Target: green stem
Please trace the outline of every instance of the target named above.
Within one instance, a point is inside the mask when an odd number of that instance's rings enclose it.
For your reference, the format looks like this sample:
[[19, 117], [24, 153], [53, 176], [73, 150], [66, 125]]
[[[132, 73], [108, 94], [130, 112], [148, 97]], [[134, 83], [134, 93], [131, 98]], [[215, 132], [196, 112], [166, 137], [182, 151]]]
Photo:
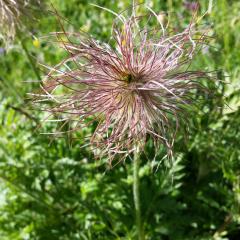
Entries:
[[21, 44], [23, 49], [25, 52], [31, 66], [38, 80], [41, 81], [41, 77], [37, 68], [33, 59], [33, 58], [27, 48], [25, 42], [24, 44], [24, 40], [20, 39]]
[[141, 215], [141, 211], [140, 194], [139, 187], [140, 183], [139, 174], [140, 156], [139, 150], [138, 147], [134, 155], [133, 166], [133, 193], [135, 209], [136, 219], [136, 226], [137, 230], [138, 240], [143, 240], [145, 239], [144, 235], [142, 222]]
[[172, 13], [173, 9], [173, 1], [172, 0], [168, 0], [167, 3], [169, 11]]

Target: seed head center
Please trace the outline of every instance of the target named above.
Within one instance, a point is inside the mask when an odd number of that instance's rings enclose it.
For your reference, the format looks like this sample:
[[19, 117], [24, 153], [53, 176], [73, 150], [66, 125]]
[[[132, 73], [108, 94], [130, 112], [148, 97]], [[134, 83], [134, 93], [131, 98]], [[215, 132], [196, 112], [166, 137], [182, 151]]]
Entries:
[[131, 74], [129, 74], [125, 75], [126, 76], [122, 79], [127, 83], [130, 84], [134, 82], [135, 81], [135, 77]]
[[133, 76], [130, 74], [128, 74], [127, 78], [127, 82], [130, 83], [134, 80]]

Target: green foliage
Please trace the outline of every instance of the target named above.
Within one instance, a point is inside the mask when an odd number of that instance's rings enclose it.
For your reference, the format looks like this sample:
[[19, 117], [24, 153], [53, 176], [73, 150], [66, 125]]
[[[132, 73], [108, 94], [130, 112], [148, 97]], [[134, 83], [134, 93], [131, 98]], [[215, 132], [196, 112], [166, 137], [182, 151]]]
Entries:
[[[27, 92], [31, 92], [38, 87], [37, 79], [26, 54], [16, 38], [15, 47], [10, 51], [0, 55], [0, 172], [0, 240], [18, 240], [37, 239], [41, 240], [116, 239], [135, 239], [136, 235], [132, 194], [132, 163], [130, 158], [110, 170], [104, 161], [95, 160], [88, 147], [80, 148], [83, 138], [91, 128], [78, 133], [79, 141], [72, 141], [70, 136], [54, 139], [39, 133], [55, 131], [56, 127], [53, 123], [43, 124], [40, 120], [45, 118], [44, 114], [33, 110], [27, 100]], [[194, 67], [217, 71], [219, 78], [230, 84], [219, 84], [219, 92], [218, 96], [203, 103], [197, 118], [191, 121], [187, 140], [185, 134], [180, 134], [176, 143], [175, 158], [170, 166], [166, 160], [162, 161], [163, 151], [153, 162], [154, 150], [152, 145], [149, 141], [146, 154], [141, 156], [142, 161], [140, 174], [142, 210], [146, 239], [195, 240], [209, 240], [238, 239], [240, 235], [240, 144], [240, 93], [238, 84], [240, 71], [240, 56], [238, 52], [240, 45], [240, 5], [238, 1], [214, 1], [212, 10], [203, 20], [206, 25], [212, 25], [213, 39], [207, 52], [199, 55], [195, 60]], [[65, 24], [68, 31], [83, 29], [104, 40], [109, 36], [113, 16], [88, 4], [88, 1], [76, 0], [67, 1], [53, 0], [54, 4], [63, 17], [67, 18], [73, 25]], [[62, 50], [57, 50], [40, 37], [60, 28], [57, 19], [51, 14], [41, 20], [35, 30], [34, 36], [39, 40], [39, 48], [35, 46], [32, 39], [26, 36], [22, 39], [33, 59], [51, 65], [57, 63], [63, 55]], [[182, 1], [152, 1], [155, 11], [170, 9], [189, 18], [191, 14], [185, 9]], [[117, 11], [127, 7], [128, 1], [117, 2], [101, 0], [93, 2], [99, 5], [112, 8]], [[209, 6], [205, 3], [201, 3], [202, 14]]]

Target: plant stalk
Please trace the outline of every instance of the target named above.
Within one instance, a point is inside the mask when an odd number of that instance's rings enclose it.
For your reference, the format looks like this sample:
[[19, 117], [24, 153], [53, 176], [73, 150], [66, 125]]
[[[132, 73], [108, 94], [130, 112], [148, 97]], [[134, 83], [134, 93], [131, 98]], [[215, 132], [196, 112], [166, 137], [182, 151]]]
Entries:
[[134, 155], [133, 164], [133, 194], [135, 209], [136, 224], [138, 240], [143, 240], [145, 239], [144, 234], [142, 220], [141, 215], [141, 211], [140, 192], [140, 180], [139, 175], [140, 157], [140, 152], [138, 147]]

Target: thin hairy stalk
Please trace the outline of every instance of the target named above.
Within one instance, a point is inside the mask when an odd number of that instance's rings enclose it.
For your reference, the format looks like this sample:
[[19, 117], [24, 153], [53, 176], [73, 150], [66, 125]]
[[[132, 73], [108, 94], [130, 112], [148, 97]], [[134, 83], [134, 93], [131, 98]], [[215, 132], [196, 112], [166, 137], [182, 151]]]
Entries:
[[135, 208], [136, 226], [137, 230], [138, 240], [143, 240], [145, 239], [144, 234], [142, 219], [141, 214], [141, 210], [140, 191], [140, 186], [139, 169], [140, 163], [140, 152], [139, 148], [137, 148], [135, 154], [134, 152], [133, 167], [133, 195]]

